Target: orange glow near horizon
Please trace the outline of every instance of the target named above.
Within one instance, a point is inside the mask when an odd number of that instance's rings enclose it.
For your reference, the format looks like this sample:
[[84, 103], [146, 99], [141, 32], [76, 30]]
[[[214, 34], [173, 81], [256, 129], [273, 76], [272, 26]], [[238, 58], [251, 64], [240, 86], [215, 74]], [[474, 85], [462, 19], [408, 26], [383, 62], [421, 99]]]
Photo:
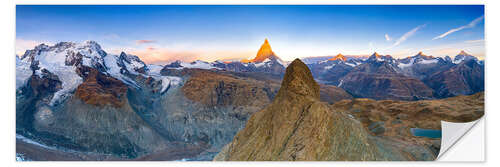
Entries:
[[178, 60], [186, 62], [189, 62], [197, 60], [201, 60], [210, 62], [218, 60], [225, 61], [234, 60], [238, 60], [246, 58], [255, 53], [248, 51], [214, 51], [210, 52], [196, 51], [177, 51], [161, 48], [156, 48], [148, 47], [148, 48], [141, 50], [130, 51], [129, 53], [137, 56], [147, 64], [163, 64], [171, 62]]

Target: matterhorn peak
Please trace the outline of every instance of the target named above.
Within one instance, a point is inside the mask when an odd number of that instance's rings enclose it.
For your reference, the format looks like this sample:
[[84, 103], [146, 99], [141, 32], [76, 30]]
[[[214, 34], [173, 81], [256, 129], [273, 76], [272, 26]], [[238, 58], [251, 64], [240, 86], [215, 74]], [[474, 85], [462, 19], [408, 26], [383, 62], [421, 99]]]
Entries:
[[267, 59], [275, 59], [282, 60], [278, 58], [272, 50], [268, 40], [267, 37], [264, 42], [261, 46], [255, 58], [250, 60], [242, 60], [243, 63], [250, 63], [248, 62], [255, 63], [259, 63], [263, 62]]
[[340, 53], [334, 57], [329, 59], [331, 61], [337, 60], [346, 61], [347, 59]]
[[382, 56], [380, 55], [376, 52], [374, 52], [371, 56], [371, 57], [380, 58]]
[[457, 55], [470, 56], [472, 56], [463, 50], [460, 50], [462, 51]]
[[[303, 63], [300, 59], [295, 59], [287, 68], [282, 82], [281, 87], [278, 93], [278, 97], [289, 97], [297, 95], [306, 96], [316, 98], [320, 98], [319, 90], [319, 86], [314, 79], [311, 72], [307, 66], [307, 65]], [[293, 93], [295, 95], [290, 95], [289, 93]]]

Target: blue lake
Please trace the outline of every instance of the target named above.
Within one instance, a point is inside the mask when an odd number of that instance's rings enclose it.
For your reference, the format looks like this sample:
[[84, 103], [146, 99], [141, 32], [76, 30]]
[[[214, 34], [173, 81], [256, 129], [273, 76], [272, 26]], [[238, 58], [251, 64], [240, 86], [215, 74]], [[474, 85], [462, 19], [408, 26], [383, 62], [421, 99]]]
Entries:
[[441, 138], [441, 130], [428, 129], [416, 128], [411, 128], [410, 130], [413, 135], [416, 136], [420, 137], [435, 138]]

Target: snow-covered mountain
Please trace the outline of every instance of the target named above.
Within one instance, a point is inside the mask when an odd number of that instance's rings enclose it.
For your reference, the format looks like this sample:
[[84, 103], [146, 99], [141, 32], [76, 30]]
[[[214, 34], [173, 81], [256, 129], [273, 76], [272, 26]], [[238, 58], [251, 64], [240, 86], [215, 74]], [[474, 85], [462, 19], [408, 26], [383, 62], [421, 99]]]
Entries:
[[478, 62], [480, 64], [478, 59], [475, 57], [469, 54], [462, 50], [458, 55], [457, 54], [453, 60], [453, 63], [456, 64], [458, 64], [464, 61], [470, 60], [474, 60]]
[[[462, 51], [453, 60], [449, 57], [435, 57], [426, 55], [421, 52], [413, 56], [400, 59], [396, 59], [388, 55], [380, 55], [376, 52], [366, 59], [358, 58], [344, 59], [342, 55], [340, 54], [328, 60], [319, 61], [308, 65], [317, 81], [322, 83], [341, 87], [351, 92], [363, 89], [365, 91], [359, 91], [355, 96], [368, 97], [369, 92], [367, 87], [373, 87], [373, 84], [380, 84], [380, 89], [394, 90], [396, 87], [401, 90], [386, 96], [376, 97], [381, 98], [390, 97], [395, 98], [400, 96], [392, 96], [398, 93], [414, 91], [412, 87], [418, 87], [422, 90], [430, 89], [420, 82], [423, 81], [437, 91], [437, 89], [443, 90], [449, 90], [444, 88], [439, 88], [439, 85], [452, 85], [448, 84], [431, 82], [428, 78], [433, 77], [437, 77], [433, 74], [439, 73], [445, 75], [453, 73], [453, 75], [464, 75], [459, 77], [457, 76], [448, 78], [466, 78], [462, 80], [469, 80], [472, 76], [477, 79], [481, 79], [484, 74], [480, 74], [484, 69], [484, 61], [480, 61], [475, 57]], [[470, 90], [465, 94], [470, 94], [484, 89], [484, 85], [471, 83], [462, 83], [464, 89]], [[418, 86], [413, 85], [406, 88], [401, 87], [401, 83], [396, 84], [396, 81], [406, 81], [412, 80], [412, 83], [419, 82]], [[467, 67], [461, 68], [464, 73], [456, 74], [449, 70], [456, 66], [463, 66], [464, 62], [468, 62]], [[440, 93], [439, 97], [445, 97], [460, 94], [460, 92], [456, 93]], [[428, 90], [424, 93], [427, 98], [432, 98]], [[348, 81], [358, 86], [347, 85]], [[473, 88], [465, 88], [473, 84]], [[389, 91], [382, 91], [378, 93], [386, 93]], [[413, 99], [410, 95], [407, 99]], [[420, 99], [423, 95], [418, 95]], [[462, 88], [453, 88], [457, 90]]]
[[31, 75], [36, 75], [41, 78], [54, 74], [61, 83], [61, 88], [55, 93], [50, 102], [51, 106], [69, 97], [75, 89], [83, 82], [84, 78], [80, 68], [85, 67], [89, 67], [95, 69], [100, 72], [120, 80], [124, 83], [133, 87], [138, 88], [139, 87], [133, 78], [138, 75], [146, 77], [150, 76], [158, 80], [162, 80], [163, 90], [171, 84], [176, 85], [181, 78], [168, 76], [161, 76], [158, 71], [150, 71], [148, 66], [136, 56], [127, 54], [123, 52], [119, 55], [109, 54], [102, 50], [101, 46], [94, 41], [86, 41], [82, 43], [61, 42], [51, 46], [43, 44], [37, 46], [31, 50], [27, 50], [24, 55], [16, 59], [16, 70], [17, 74], [16, 83], [16, 88], [20, 88], [24, 85]]

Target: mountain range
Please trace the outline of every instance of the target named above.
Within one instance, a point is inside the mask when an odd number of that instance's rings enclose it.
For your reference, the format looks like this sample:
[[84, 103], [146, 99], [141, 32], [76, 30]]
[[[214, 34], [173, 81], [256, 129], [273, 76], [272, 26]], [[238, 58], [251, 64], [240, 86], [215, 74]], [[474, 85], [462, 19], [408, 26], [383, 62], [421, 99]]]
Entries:
[[345, 58], [340, 54], [330, 59], [314, 63], [308, 64], [314, 76], [318, 82], [339, 87], [345, 90], [355, 97], [363, 97], [376, 99], [409, 100], [436, 99], [461, 95], [470, 95], [479, 92], [484, 91], [484, 61], [480, 61], [475, 57], [461, 51], [453, 60], [448, 56], [444, 58], [425, 55], [421, 52], [414, 56], [401, 59], [396, 59], [388, 55], [380, 55], [376, 52], [367, 58]]
[[[189, 63], [178, 61], [162, 66], [144, 63], [139, 57], [122, 52], [118, 55], [106, 53], [94, 40], [81, 43], [61, 42], [51, 46], [42, 44], [16, 57], [16, 116], [17, 152], [28, 159], [39, 160], [210, 160], [219, 153], [222, 148], [234, 140], [234, 136], [242, 129], [249, 126], [247, 120], [266, 108], [280, 108], [275, 102], [306, 109], [305, 104], [286, 101], [291, 99], [306, 99], [323, 113], [342, 119], [367, 119], [372, 121], [357, 123], [349, 121], [343, 122], [360, 133], [354, 141], [366, 142], [374, 132], [366, 131], [372, 123], [380, 121], [362, 114], [349, 113], [350, 109], [339, 115], [330, 113], [331, 105], [339, 105], [358, 97], [378, 99], [409, 100], [435, 99], [461, 95], [459, 100], [482, 96], [476, 92], [484, 91], [484, 62], [464, 52], [452, 59], [427, 56], [421, 54], [403, 59], [395, 59], [390, 56], [383, 56], [376, 53], [368, 58], [358, 58], [344, 57], [341, 53], [332, 59], [304, 65], [299, 59], [290, 64], [282, 60], [273, 52], [267, 38], [254, 59], [231, 62], [216, 61], [212, 62], [196, 61]], [[471, 120], [483, 114], [479, 107], [471, 113], [460, 113], [456, 115], [470, 114], [457, 121]], [[423, 152], [424, 157], [412, 157], [416, 159], [432, 159], [436, 150]], [[425, 111], [447, 118], [453, 117], [434, 108]], [[437, 147], [430, 142], [414, 147], [427, 149]], [[405, 130], [418, 124], [412, 123], [403, 123]], [[395, 104], [406, 103], [410, 106], [418, 104], [395, 101]], [[374, 159], [371, 154], [361, 160]], [[474, 106], [482, 106], [478, 98]], [[457, 101], [444, 99], [446, 104]], [[373, 146], [365, 150], [375, 151]], [[393, 125], [383, 125], [389, 129]], [[357, 156], [344, 159], [357, 159]]]

